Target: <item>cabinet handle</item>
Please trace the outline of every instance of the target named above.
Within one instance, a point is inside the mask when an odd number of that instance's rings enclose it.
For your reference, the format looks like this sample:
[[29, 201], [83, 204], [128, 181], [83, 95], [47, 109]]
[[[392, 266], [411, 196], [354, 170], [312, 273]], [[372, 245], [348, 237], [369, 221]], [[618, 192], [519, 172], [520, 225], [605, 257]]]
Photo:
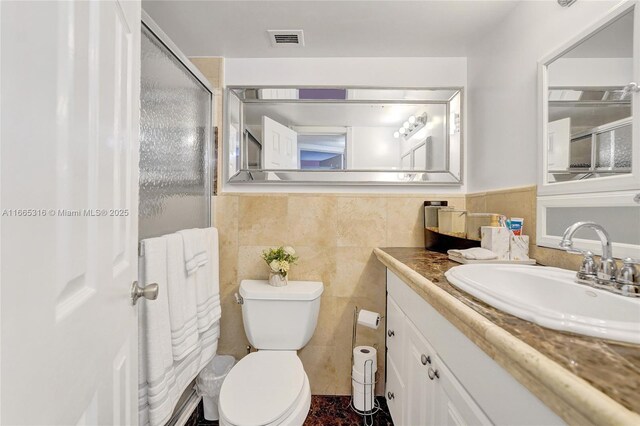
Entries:
[[433, 380], [440, 377], [437, 369], [435, 370], [430, 367], [429, 366], [428, 373], [428, 377], [432, 380]]
[[422, 354], [421, 357], [421, 361], [422, 365], [424, 365], [431, 364], [431, 360], [430, 356], [428, 356], [424, 354]]
[[389, 329], [387, 333], [388, 337], [391, 337], [395, 335], [395, 332], [393, 330]]
[[390, 400], [394, 399], [395, 396], [393, 392], [388, 392], [387, 394], [387, 398]]

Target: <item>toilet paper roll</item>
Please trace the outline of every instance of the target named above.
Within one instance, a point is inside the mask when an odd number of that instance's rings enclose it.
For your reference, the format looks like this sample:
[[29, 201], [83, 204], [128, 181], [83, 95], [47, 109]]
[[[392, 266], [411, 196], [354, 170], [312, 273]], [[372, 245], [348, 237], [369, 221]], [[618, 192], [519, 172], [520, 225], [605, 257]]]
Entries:
[[353, 404], [356, 409], [362, 411], [371, 411], [374, 407], [374, 390], [373, 385], [366, 385], [364, 386], [352, 380], [352, 392]]
[[365, 364], [368, 360], [372, 360], [372, 366], [374, 374], [377, 370], [377, 353], [376, 349], [370, 346], [356, 346], [353, 351], [353, 369], [359, 373], [364, 374], [369, 374], [369, 363], [366, 364], [366, 371], [365, 368]]
[[371, 373], [367, 371], [367, 374], [364, 373], [357, 370], [353, 366], [352, 371], [352, 380], [356, 381], [357, 383], [370, 385], [375, 383], [376, 371], [371, 372]]
[[358, 324], [369, 328], [376, 329], [379, 327], [381, 317], [379, 313], [366, 310], [359, 310], [357, 321]]

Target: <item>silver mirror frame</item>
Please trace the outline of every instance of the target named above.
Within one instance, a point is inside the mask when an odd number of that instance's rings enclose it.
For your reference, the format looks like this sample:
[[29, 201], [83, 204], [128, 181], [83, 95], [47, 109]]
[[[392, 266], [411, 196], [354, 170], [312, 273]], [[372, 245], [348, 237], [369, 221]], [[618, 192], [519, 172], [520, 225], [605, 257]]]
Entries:
[[[465, 95], [463, 87], [383, 87], [361, 86], [311, 86], [251, 85], [249, 86], [227, 86], [224, 92], [224, 122], [222, 150], [224, 180], [230, 184], [259, 184], [329, 186], [351, 185], [416, 186], [462, 186], [464, 182], [465, 108]], [[230, 170], [230, 142], [231, 115], [229, 104], [231, 96], [236, 96], [233, 91], [243, 89], [263, 89], [263, 88], [286, 89], [330, 88], [335, 89], [405, 90], [422, 90], [426, 91], [447, 90], [456, 92], [446, 101], [412, 100], [397, 100], [379, 99], [342, 101], [350, 103], [442, 103], [447, 105], [446, 118], [446, 128], [449, 129], [449, 103], [456, 95], [460, 95], [460, 107], [459, 176], [448, 170], [366, 170], [362, 169], [333, 171], [329, 170], [274, 170], [242, 168], [242, 163], [237, 171]], [[451, 164], [450, 135], [448, 130], [446, 133], [447, 167]], [[263, 177], [269, 174], [281, 175], [278, 180], [268, 180]], [[244, 156], [244, 147], [241, 143], [240, 152], [240, 164]], [[243, 135], [244, 125], [241, 119], [239, 134]], [[320, 174], [325, 180], [317, 179]]]
[[[626, 174], [574, 181], [560, 182], [548, 182], [548, 160], [547, 156], [548, 138], [548, 92], [549, 88], [548, 79], [548, 65], [564, 55], [630, 11], [634, 12], [634, 41], [640, 36], [640, 2], [635, 0], [621, 3], [614, 7], [599, 19], [546, 55], [538, 61], [538, 139], [539, 143], [538, 156], [538, 196], [599, 192], [617, 190], [632, 190], [640, 188], [640, 149], [633, 149], [631, 172]], [[634, 93], [632, 100], [632, 110], [635, 114], [632, 125], [633, 147], [640, 146], [640, 121], [638, 117], [640, 113], [640, 94]], [[640, 43], [634, 43], [633, 51], [634, 77], [640, 71]]]

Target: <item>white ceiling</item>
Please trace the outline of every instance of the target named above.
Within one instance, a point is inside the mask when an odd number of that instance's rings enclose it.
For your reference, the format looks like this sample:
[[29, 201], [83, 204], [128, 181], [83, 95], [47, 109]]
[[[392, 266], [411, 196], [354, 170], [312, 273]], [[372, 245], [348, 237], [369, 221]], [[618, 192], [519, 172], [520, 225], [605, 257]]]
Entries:
[[[227, 1], [143, 0], [143, 8], [171, 38], [187, 56], [262, 57], [447, 57], [466, 56], [468, 47], [479, 35], [505, 17], [516, 6], [517, 0], [487, 1], [483, 0], [467, 1], [344, 1]], [[271, 47], [267, 34], [267, 29], [304, 29], [305, 47]]]

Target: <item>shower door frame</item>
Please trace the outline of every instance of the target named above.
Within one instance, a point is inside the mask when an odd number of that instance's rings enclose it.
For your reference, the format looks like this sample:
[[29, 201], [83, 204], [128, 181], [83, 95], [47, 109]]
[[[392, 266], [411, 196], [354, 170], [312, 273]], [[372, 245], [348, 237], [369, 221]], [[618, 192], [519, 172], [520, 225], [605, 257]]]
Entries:
[[[214, 193], [213, 181], [217, 172], [215, 168], [218, 159], [213, 157], [216, 151], [214, 148], [216, 128], [213, 124], [215, 115], [214, 91], [208, 80], [184, 54], [148, 14], [142, 9], [141, 14], [142, 31], [146, 28], [186, 69], [209, 94], [210, 112], [207, 126], [209, 130], [209, 135], [206, 141], [205, 152], [206, 161], [205, 174], [205, 196], [207, 196], [207, 227], [212, 226], [212, 197]], [[182, 391], [182, 395], [173, 409], [174, 411], [167, 425], [171, 425], [183, 423], [197, 406], [201, 398], [194, 389], [189, 386]]]
[[207, 206], [207, 227], [212, 226], [212, 205], [211, 198], [214, 194], [213, 182], [216, 171], [214, 167], [218, 160], [214, 156], [215, 151], [213, 146], [215, 135], [215, 128], [213, 121], [215, 114], [214, 90], [205, 76], [200, 71], [182, 52], [178, 47], [150, 16], [142, 9], [141, 16], [142, 26], [146, 28], [175, 58], [196, 80], [209, 94], [210, 112], [207, 125], [209, 132], [205, 148], [206, 165], [205, 170], [205, 193], [208, 199]]

